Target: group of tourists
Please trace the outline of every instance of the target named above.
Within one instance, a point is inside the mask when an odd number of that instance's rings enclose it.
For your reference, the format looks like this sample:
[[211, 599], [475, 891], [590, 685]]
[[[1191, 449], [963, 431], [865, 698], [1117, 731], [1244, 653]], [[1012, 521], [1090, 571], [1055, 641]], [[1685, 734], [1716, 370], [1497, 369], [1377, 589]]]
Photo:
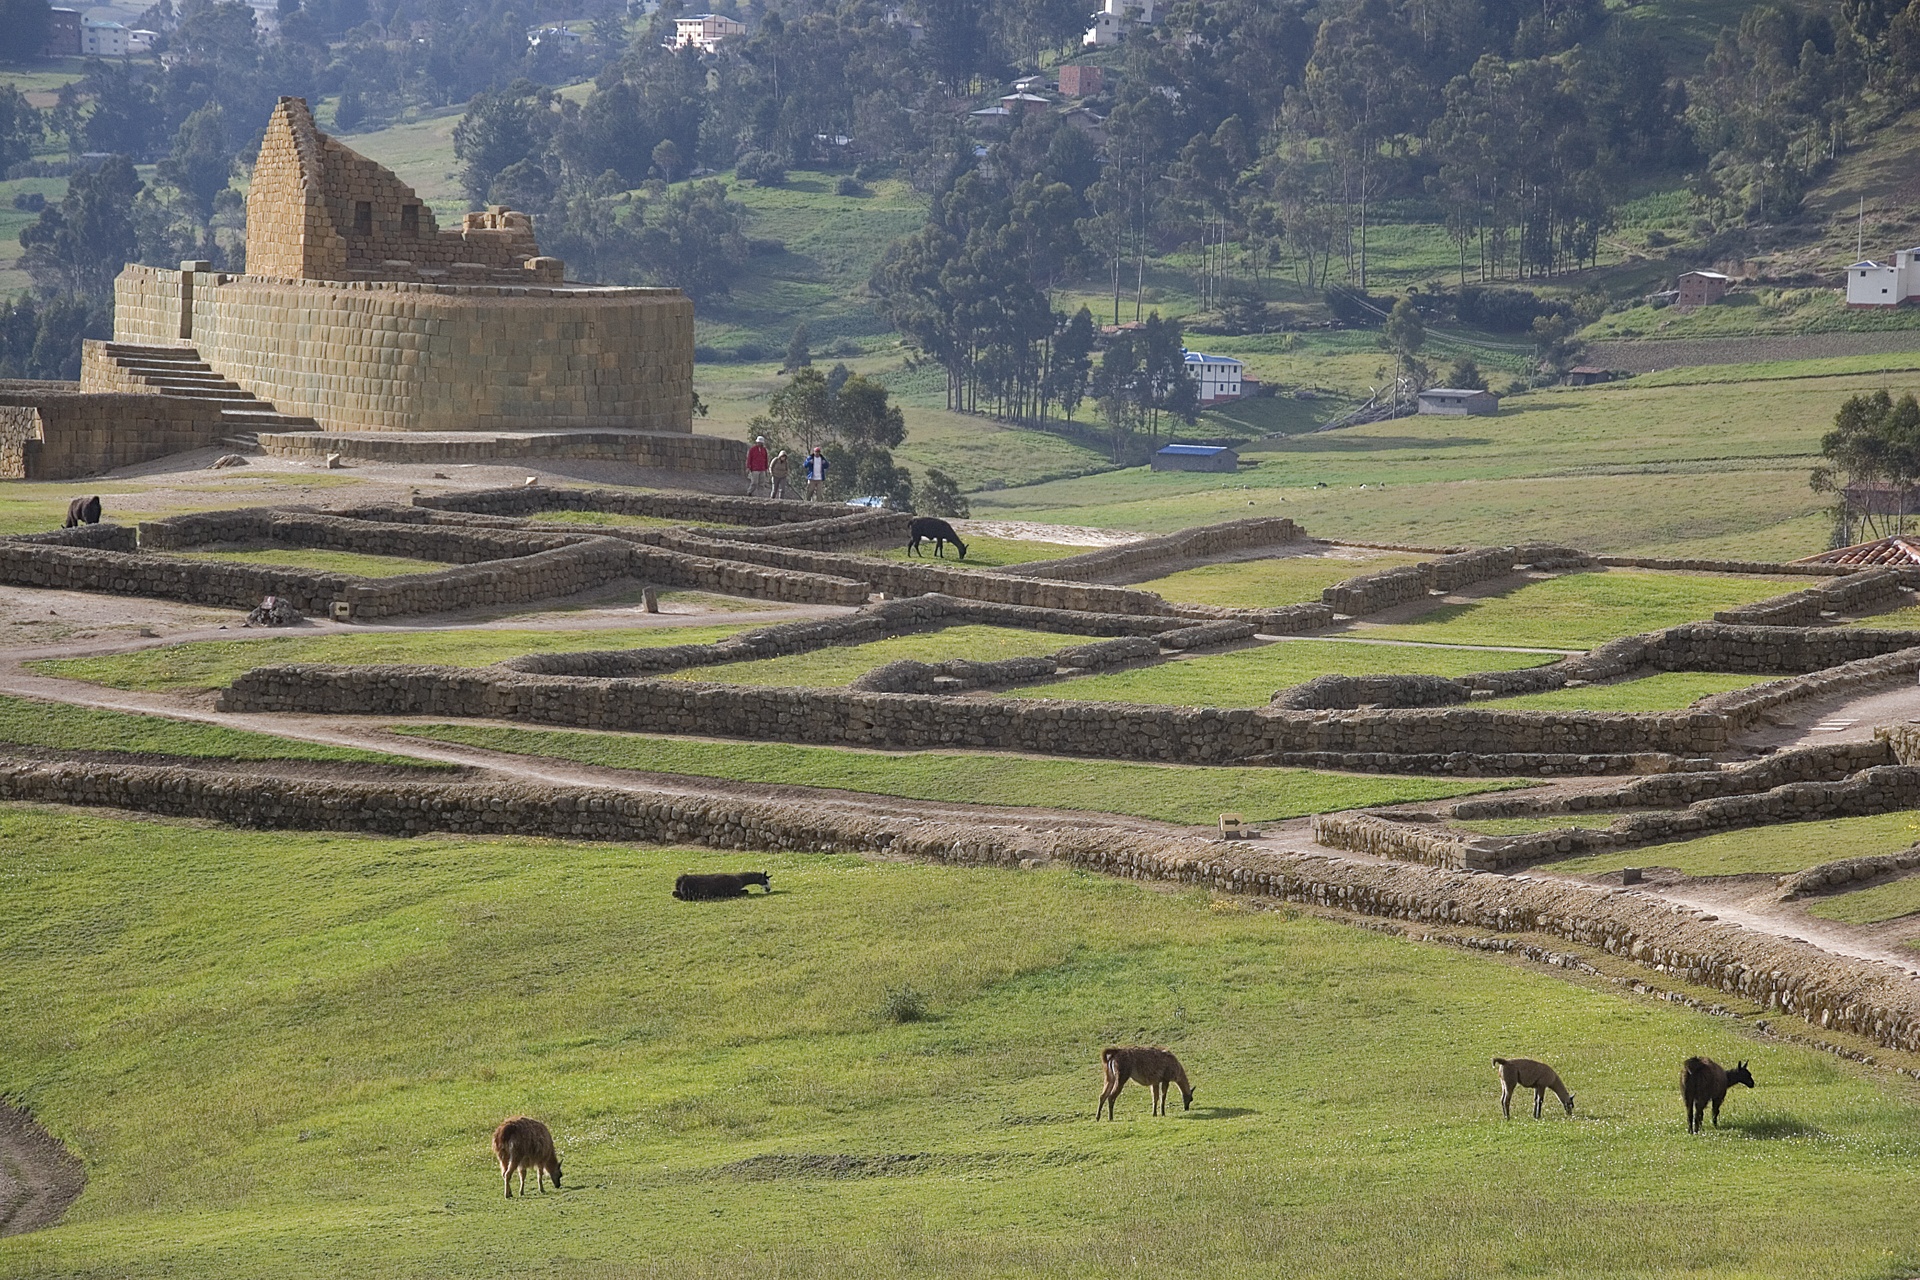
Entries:
[[[771, 456], [765, 436], [757, 436], [747, 454], [747, 496], [781, 499], [789, 496], [788, 484], [791, 460], [784, 448]], [[813, 501], [824, 496], [824, 484], [829, 466], [820, 446], [815, 445], [802, 461], [806, 501]]]

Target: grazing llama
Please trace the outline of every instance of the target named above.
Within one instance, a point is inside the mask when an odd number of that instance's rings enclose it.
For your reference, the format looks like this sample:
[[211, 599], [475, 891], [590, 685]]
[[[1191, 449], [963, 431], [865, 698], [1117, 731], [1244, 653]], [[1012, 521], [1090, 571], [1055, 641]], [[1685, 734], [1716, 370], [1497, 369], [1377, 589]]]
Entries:
[[1533, 1113], [1535, 1119], [1541, 1119], [1545, 1094], [1549, 1089], [1557, 1095], [1569, 1116], [1574, 1112], [1575, 1098], [1552, 1068], [1538, 1061], [1522, 1058], [1509, 1059], [1494, 1057], [1492, 1062], [1501, 1080], [1501, 1104], [1503, 1116], [1510, 1119], [1510, 1100], [1516, 1088], [1531, 1088], [1535, 1094]]
[[544, 1193], [546, 1176], [550, 1175], [557, 1190], [561, 1185], [561, 1169], [550, 1130], [543, 1122], [526, 1117], [517, 1117], [503, 1122], [493, 1134], [492, 1147], [501, 1167], [507, 1199], [513, 1197], [513, 1174], [519, 1173], [521, 1193], [524, 1197], [525, 1172], [530, 1168], [536, 1169], [539, 1190]]
[[1177, 1084], [1181, 1089], [1184, 1109], [1190, 1109], [1194, 1092], [1180, 1063], [1173, 1053], [1163, 1048], [1135, 1046], [1126, 1048], [1108, 1047], [1102, 1054], [1105, 1083], [1096, 1111], [1096, 1120], [1104, 1107], [1108, 1120], [1113, 1119], [1115, 1100], [1127, 1082], [1132, 1079], [1150, 1088], [1153, 1104], [1152, 1115], [1166, 1114], [1166, 1101], [1169, 1083]]
[[936, 555], [944, 559], [944, 545], [950, 542], [956, 547], [960, 559], [965, 560], [967, 553], [967, 546], [949, 522], [935, 517], [916, 517], [910, 524], [908, 550], [909, 555], [920, 555], [920, 544], [927, 539], [933, 541]]
[[770, 878], [767, 872], [735, 872], [737, 873], [685, 874], [678, 877], [671, 895], [676, 899], [687, 901], [714, 900], [744, 896], [749, 885], [758, 884], [766, 893], [770, 893]]
[[1756, 1083], [1744, 1059], [1730, 1071], [1709, 1058], [1689, 1057], [1683, 1064], [1682, 1093], [1687, 1112], [1689, 1133], [1698, 1133], [1707, 1108], [1711, 1106], [1713, 1127], [1718, 1128], [1718, 1114], [1731, 1086], [1737, 1083], [1753, 1089]]

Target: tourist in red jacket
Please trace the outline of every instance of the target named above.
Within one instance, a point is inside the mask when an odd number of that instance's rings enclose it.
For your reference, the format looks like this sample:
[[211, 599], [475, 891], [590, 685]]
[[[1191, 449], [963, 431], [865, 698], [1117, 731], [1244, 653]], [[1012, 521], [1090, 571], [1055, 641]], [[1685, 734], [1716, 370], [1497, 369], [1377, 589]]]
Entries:
[[770, 457], [765, 436], [758, 436], [750, 448], [747, 457], [747, 497], [767, 496], [770, 491]]

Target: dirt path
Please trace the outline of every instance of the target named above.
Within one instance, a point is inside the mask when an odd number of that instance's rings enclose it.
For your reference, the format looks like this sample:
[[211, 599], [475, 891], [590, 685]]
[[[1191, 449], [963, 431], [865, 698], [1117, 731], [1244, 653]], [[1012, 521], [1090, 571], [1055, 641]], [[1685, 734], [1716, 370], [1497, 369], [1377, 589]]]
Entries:
[[0, 1236], [19, 1234], [50, 1226], [57, 1222], [83, 1189], [86, 1179], [83, 1163], [20, 1109], [0, 1103]]

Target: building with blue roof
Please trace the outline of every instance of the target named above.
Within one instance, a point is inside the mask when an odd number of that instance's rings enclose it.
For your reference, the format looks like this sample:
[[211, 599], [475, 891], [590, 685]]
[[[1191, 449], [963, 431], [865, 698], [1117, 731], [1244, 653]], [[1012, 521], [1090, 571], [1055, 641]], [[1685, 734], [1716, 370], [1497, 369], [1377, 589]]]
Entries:
[[1182, 471], [1236, 473], [1240, 461], [1237, 452], [1229, 447], [1183, 444], [1169, 444], [1156, 452], [1151, 458], [1151, 469], [1155, 471]]

